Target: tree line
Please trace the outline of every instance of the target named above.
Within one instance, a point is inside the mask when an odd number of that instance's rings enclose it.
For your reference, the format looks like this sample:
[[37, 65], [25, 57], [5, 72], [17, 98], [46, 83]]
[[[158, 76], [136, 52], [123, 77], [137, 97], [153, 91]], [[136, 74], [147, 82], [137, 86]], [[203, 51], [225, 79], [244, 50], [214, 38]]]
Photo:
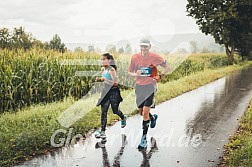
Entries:
[[225, 47], [228, 58], [232, 63], [234, 60], [234, 53], [237, 52], [244, 59], [252, 59], [251, 53], [252, 49], [252, 0], [191, 0], [187, 0], [187, 7], [186, 5], [188, 15], [194, 18], [199, 26], [200, 30], [207, 35], [209, 34], [213, 36], [216, 43], [223, 44]]
[[25, 29], [22, 27], [18, 27], [20, 28], [14, 28], [12, 31], [6, 28], [1, 28], [0, 31], [0, 48], [5, 49], [11, 49], [9, 50], [16, 49], [21, 49], [28, 50], [32, 48], [39, 48], [47, 50], [51, 50], [50, 49], [58, 51], [62, 53], [64, 53], [67, 49], [64, 43], [62, 42], [60, 37], [56, 34], [53, 37], [49, 42], [43, 42], [33, 37], [31, 33], [25, 32]]

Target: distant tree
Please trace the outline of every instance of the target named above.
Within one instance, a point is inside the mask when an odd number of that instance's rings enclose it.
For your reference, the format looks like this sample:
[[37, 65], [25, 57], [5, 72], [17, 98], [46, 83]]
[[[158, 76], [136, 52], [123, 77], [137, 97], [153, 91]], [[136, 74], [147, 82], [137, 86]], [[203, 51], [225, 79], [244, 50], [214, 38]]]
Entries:
[[50, 49], [56, 50], [62, 53], [64, 53], [67, 49], [65, 46], [65, 44], [61, 42], [61, 41], [60, 37], [56, 34], [55, 34], [52, 39], [51, 41], [50, 39], [49, 45]]
[[11, 35], [8, 29], [7, 28], [4, 28], [0, 29], [0, 47], [4, 49], [5, 48], [9, 48], [10, 46]]
[[34, 39], [32, 43], [32, 47], [36, 48], [40, 48], [43, 49], [44, 47], [44, 45], [40, 40]]
[[116, 51], [116, 46], [112, 44], [110, 44], [106, 47], [106, 51], [110, 53], [115, 53]]
[[132, 48], [130, 44], [127, 44], [125, 48], [125, 53], [128, 54], [132, 54]]
[[36, 48], [40, 48], [48, 50], [48, 49], [52, 49], [57, 50], [63, 53], [68, 48], [66, 48], [64, 43], [61, 42], [61, 40], [57, 34], [53, 37], [53, 38], [49, 43], [47, 42], [44, 43], [37, 39], [33, 37], [31, 33], [25, 32], [25, 29], [22, 27], [18, 27], [20, 28], [14, 28], [13, 31], [8, 30], [10, 29], [4, 28], [0, 29], [0, 48], [15, 49], [22, 49], [27, 50], [33, 47]]
[[164, 55], [169, 55], [170, 53], [170, 51], [168, 50], [164, 50]]
[[95, 50], [93, 45], [89, 45], [88, 48], [89, 53], [90, 52], [94, 52]]
[[44, 42], [43, 45], [43, 49], [47, 50], [51, 49], [50, 48], [49, 42]]
[[203, 47], [202, 49], [202, 53], [209, 53], [210, 52], [208, 48], [207, 47]]
[[118, 53], [124, 53], [124, 50], [122, 46], [120, 49], [119, 47]]
[[212, 49], [211, 52], [212, 53], [216, 53], [217, 52], [216, 49]]
[[95, 50], [96, 53], [101, 53], [101, 49], [98, 47], [96, 47]]
[[75, 52], [83, 52], [83, 49], [79, 46], [75, 48], [74, 51]]
[[30, 33], [26, 33], [23, 27], [18, 27], [20, 28], [14, 28], [12, 36], [11, 41], [12, 48], [22, 48], [26, 50], [31, 48], [32, 46], [33, 38], [31, 34]]
[[177, 51], [177, 53], [182, 54], [188, 53], [186, 52], [188, 51], [184, 48], [178, 48]]
[[190, 48], [192, 53], [197, 53], [199, 50], [197, 44], [197, 42], [195, 41], [190, 41]]

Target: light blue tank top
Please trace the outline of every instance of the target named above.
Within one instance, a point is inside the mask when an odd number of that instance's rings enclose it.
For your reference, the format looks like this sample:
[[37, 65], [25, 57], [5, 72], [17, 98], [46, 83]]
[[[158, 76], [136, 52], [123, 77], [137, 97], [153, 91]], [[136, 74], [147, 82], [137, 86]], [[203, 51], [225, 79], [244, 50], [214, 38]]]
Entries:
[[[102, 77], [107, 79], [112, 80], [112, 78], [109, 73], [109, 72], [112, 67], [113, 66], [109, 66], [109, 67], [105, 72], [105, 74], [103, 71], [102, 76]], [[103, 68], [105, 69], [104, 66]]]

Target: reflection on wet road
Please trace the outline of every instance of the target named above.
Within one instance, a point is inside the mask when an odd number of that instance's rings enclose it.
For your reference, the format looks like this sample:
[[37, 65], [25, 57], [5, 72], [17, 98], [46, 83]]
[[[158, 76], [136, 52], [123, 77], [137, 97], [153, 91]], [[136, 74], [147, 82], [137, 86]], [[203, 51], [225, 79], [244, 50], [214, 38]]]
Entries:
[[61, 151], [35, 158], [18, 166], [41, 166], [45, 167], [56, 166], [83, 166], [87, 167], [108, 166], [133, 166], [137, 166], [184, 167], [207, 167], [216, 166], [222, 153], [224, 144], [228, 142], [229, 135], [233, 134], [238, 124], [239, 119], [244, 113], [249, 102], [252, 97], [252, 68], [240, 71], [195, 90], [168, 101], [157, 106], [151, 113], [157, 113], [159, 116], [156, 128], [149, 129], [148, 140], [148, 148], [142, 152], [136, 149], [141, 136], [141, 129], [142, 119], [139, 115], [129, 118], [125, 129], [121, 130], [119, 122], [113, 126], [108, 128], [107, 132], [108, 140], [105, 144], [99, 143], [100, 141], [94, 138], [93, 134], [85, 140], [69, 147], [64, 147]]

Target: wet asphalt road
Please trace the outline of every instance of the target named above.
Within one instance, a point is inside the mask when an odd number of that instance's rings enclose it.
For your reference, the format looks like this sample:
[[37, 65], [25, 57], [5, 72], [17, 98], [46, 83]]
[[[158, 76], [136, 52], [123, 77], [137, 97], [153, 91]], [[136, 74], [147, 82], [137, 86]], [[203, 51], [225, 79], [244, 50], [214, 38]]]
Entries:
[[252, 68], [234, 73], [234, 74], [216, 81], [161, 104], [151, 111], [159, 116], [156, 128], [149, 129], [148, 138], [148, 148], [144, 151], [138, 151], [136, 148], [140, 140], [142, 119], [139, 115], [128, 118], [126, 129], [120, 129], [120, 121], [113, 126], [109, 127], [107, 131], [108, 140], [105, 145], [99, 143], [100, 140], [94, 138], [94, 134], [91, 134], [87, 139], [69, 147], [64, 147], [61, 151], [38, 157], [19, 165], [20, 166], [41, 166], [45, 167], [60, 166], [73, 167], [77, 166], [86, 167], [109, 166], [140, 167], [138, 166], [167, 167], [208, 167], [217, 166], [222, 155], [224, 144], [228, 142], [229, 135], [233, 134], [238, 125], [239, 118], [243, 115], [249, 102], [252, 97]]

